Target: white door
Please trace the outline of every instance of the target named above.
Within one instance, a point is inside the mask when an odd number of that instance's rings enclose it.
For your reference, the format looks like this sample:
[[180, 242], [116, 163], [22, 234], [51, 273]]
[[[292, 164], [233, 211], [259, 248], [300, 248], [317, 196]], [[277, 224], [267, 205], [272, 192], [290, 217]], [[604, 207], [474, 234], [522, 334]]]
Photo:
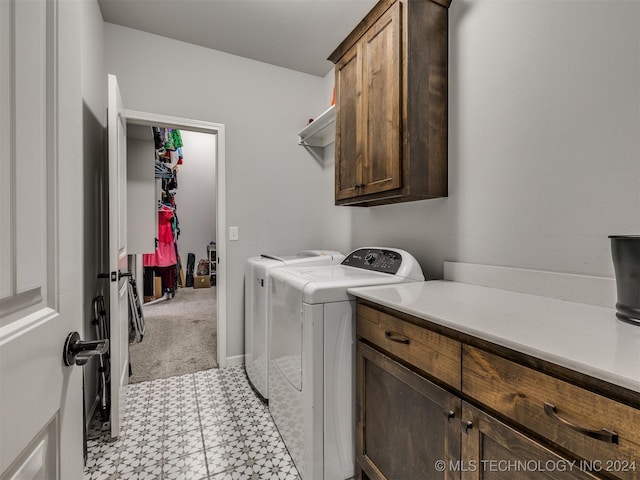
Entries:
[[111, 435], [114, 439], [119, 436], [121, 421], [121, 393], [128, 382], [129, 362], [128, 339], [128, 277], [121, 275], [129, 273], [126, 243], [127, 233], [126, 229], [127, 221], [126, 188], [127, 183], [126, 148], [126, 120], [123, 103], [116, 76], [108, 75], [108, 111], [107, 116], [108, 136], [109, 186], [109, 256], [110, 294], [111, 382], [110, 392], [111, 396]]
[[82, 148], [80, 76], [74, 67], [64, 68], [79, 57], [74, 33], [63, 28], [76, 10], [70, 3], [51, 0], [1, 0], [0, 6], [0, 144], [3, 152], [0, 161], [0, 479], [82, 479], [82, 368], [77, 366], [64, 366], [63, 346], [69, 331], [82, 332], [82, 247], [82, 183], [69, 172], [82, 167]]

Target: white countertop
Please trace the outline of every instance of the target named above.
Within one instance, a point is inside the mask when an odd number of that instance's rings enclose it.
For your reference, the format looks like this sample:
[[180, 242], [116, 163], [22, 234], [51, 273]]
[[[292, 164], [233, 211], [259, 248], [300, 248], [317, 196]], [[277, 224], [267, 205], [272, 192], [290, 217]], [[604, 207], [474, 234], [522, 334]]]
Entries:
[[600, 307], [486, 287], [442, 280], [371, 287], [352, 288], [347, 291], [356, 296], [473, 336], [579, 372], [640, 393], [640, 327], [618, 320], [614, 309]]

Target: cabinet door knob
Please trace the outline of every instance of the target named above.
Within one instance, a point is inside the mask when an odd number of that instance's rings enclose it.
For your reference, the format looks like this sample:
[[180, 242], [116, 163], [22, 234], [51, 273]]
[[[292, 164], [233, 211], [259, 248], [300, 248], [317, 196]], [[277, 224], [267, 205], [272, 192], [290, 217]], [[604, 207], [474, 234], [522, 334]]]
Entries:
[[472, 421], [468, 421], [464, 423], [465, 433], [468, 433], [473, 427], [473, 423]]
[[450, 421], [455, 418], [455, 412], [452, 410], [451, 410], [447, 412], [447, 413], [448, 422], [452, 422]]

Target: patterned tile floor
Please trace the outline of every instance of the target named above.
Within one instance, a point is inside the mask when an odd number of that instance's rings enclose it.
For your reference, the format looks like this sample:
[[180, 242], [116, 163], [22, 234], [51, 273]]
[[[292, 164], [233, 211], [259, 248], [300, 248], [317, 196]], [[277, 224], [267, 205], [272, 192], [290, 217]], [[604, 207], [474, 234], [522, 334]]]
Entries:
[[260, 401], [249, 385], [242, 366], [211, 370], [130, 385], [127, 389], [122, 434], [115, 442], [108, 443], [101, 437], [88, 440], [88, 457], [83, 480], [246, 480], [300, 480], [297, 471], [265, 405]]

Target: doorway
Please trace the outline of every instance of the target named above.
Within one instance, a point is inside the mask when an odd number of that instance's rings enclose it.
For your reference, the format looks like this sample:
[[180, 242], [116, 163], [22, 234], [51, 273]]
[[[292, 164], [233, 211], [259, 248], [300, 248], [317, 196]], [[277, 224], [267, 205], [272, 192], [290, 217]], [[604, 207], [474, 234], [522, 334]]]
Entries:
[[[217, 312], [217, 330], [216, 334], [217, 366], [226, 367], [226, 264], [225, 259], [226, 251], [223, 232], [224, 234], [226, 226], [225, 209], [225, 135], [224, 125], [150, 113], [126, 110], [127, 126], [159, 127], [177, 129], [186, 133], [203, 134], [214, 139], [214, 156], [211, 160], [214, 164], [215, 204], [207, 209], [210, 213], [211, 222], [215, 218], [215, 238], [208, 240], [215, 242], [216, 277], [215, 282], [215, 304]], [[201, 246], [204, 250], [203, 255], [208, 255], [207, 244]], [[181, 259], [183, 263], [183, 270], [186, 266], [186, 251], [185, 257]], [[180, 256], [184, 255], [182, 249], [179, 245]], [[141, 258], [137, 262], [139, 267], [141, 263]], [[187, 290], [187, 286], [182, 289]]]
[[217, 301], [216, 192], [216, 135], [181, 129], [127, 125], [127, 217], [128, 252], [141, 305], [139, 309], [144, 319], [144, 334], [131, 335], [129, 348], [131, 368], [129, 382], [136, 383], [217, 368]]

